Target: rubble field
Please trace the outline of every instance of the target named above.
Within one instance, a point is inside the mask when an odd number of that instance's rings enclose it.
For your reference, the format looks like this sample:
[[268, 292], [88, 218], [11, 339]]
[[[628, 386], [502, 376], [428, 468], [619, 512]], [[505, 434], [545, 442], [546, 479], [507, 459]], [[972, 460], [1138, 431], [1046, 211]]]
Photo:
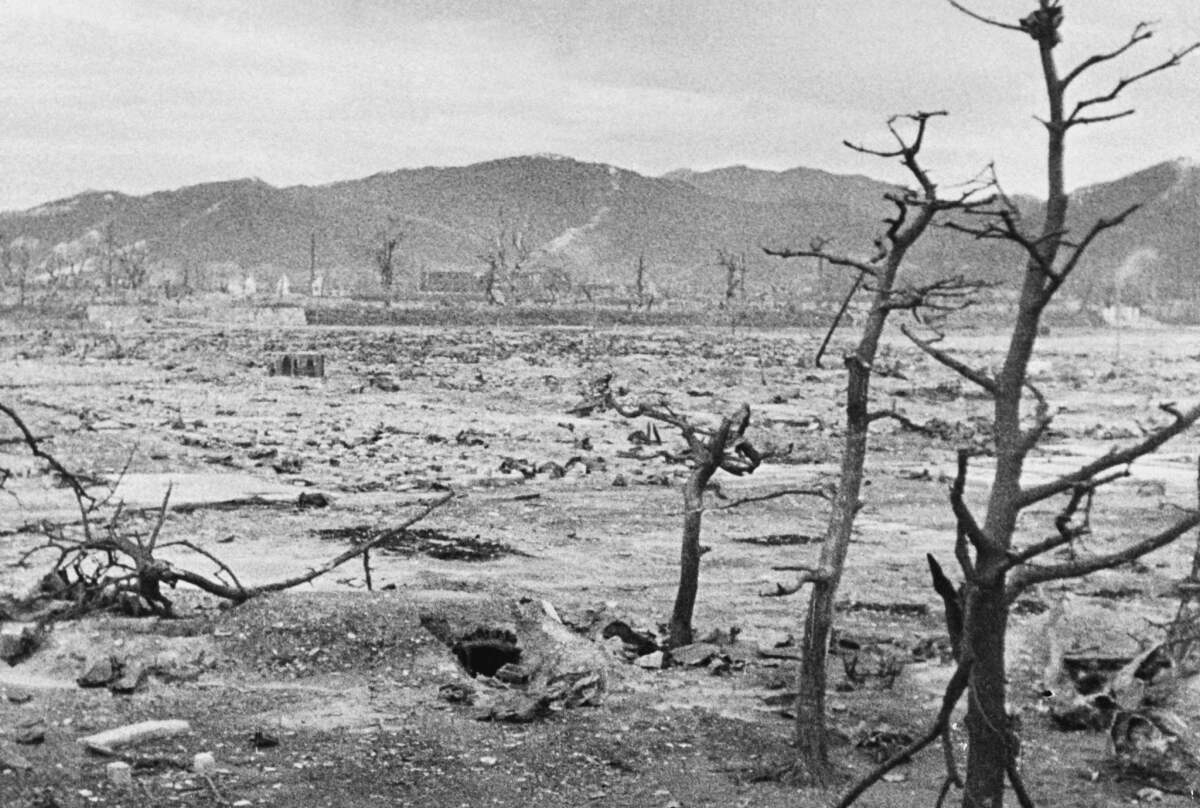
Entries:
[[[171, 592], [176, 618], [101, 613], [55, 622], [36, 651], [0, 672], [0, 806], [270, 805], [275, 806], [814, 806], [831, 804], [836, 792], [796, 791], [772, 777], [788, 757], [795, 652], [806, 596], [765, 597], [793, 575], [772, 567], [809, 562], [819, 553], [828, 505], [819, 497], [770, 493], [836, 483], [844, 345], [834, 341], [821, 368], [812, 362], [823, 333], [804, 329], [315, 327], [249, 328], [133, 324], [128, 330], [0, 324], [0, 402], [17, 411], [44, 448], [94, 489], [124, 503], [122, 518], [149, 529], [170, 485], [162, 541], [182, 539], [227, 565], [247, 588], [300, 574], [393, 526], [448, 492], [454, 498], [409, 529], [310, 583], [233, 606], [183, 585]], [[874, 405], [905, 417], [879, 421], [872, 437], [865, 494], [843, 586], [830, 696], [836, 755], [848, 781], [926, 728], [952, 670], [939, 599], [928, 582], [927, 552], [953, 566], [954, 521], [946, 498], [958, 446], [977, 447], [966, 496], [981, 507], [987, 495], [990, 402], [893, 333], [875, 366]], [[1191, 571], [1194, 535], [1133, 565], [1033, 591], [1015, 605], [1009, 646], [1012, 709], [1021, 716], [1024, 777], [1034, 797], [1061, 807], [1191, 801], [1116, 775], [1107, 765], [1107, 732], [1065, 731], [1048, 717], [1044, 677], [1052, 649], [1128, 660], [1158, 641], [1179, 605], [1178, 582]], [[1191, 404], [1200, 374], [1200, 330], [1057, 331], [1041, 338], [1031, 375], [1058, 415], [1026, 472], [1034, 479], [1077, 467], [1165, 420], [1160, 403]], [[771, 456], [749, 477], [717, 476], [706, 503], [695, 644], [665, 655], [656, 650], [678, 583], [683, 441], [674, 429], [599, 411], [587, 397], [593, 381], [607, 374], [634, 399], [663, 395], [693, 420], [714, 425], [745, 402], [752, 409], [748, 439]], [[43, 541], [39, 525], [77, 519], [76, 501], [6, 422], [0, 428], [0, 594], [30, 593], [55, 558], [44, 551], [16, 564]], [[1082, 552], [1115, 547], [1196, 504], [1198, 434], [1188, 434], [1099, 492]], [[943, 781], [942, 754], [931, 748], [862, 797], [860, 806], [931, 806]], [[186, 720], [187, 730], [143, 742], [122, 755], [99, 754], [80, 739], [139, 721]], [[1001, 335], [966, 330], [944, 340], [976, 367], [993, 366], [1005, 346]], [[1050, 501], [1022, 517], [1022, 541], [1051, 536], [1062, 502]], [[324, 378], [272, 374], [283, 354], [323, 355]], [[214, 561], [176, 544], [161, 557], [210, 575]], [[1186, 721], [1200, 721], [1200, 698], [1177, 709]]]

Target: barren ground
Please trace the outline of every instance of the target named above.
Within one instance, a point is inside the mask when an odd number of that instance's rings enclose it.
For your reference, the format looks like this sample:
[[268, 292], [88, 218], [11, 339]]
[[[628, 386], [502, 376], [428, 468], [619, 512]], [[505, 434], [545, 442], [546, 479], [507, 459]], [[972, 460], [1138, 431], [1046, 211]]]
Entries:
[[[439, 699], [439, 686], [470, 682], [447, 648], [419, 623], [420, 614], [441, 616], [457, 627], [505, 627], [521, 634], [552, 608], [570, 624], [591, 610], [648, 630], [667, 620], [676, 584], [683, 469], [628, 439], [643, 426], [610, 414], [568, 415], [592, 379], [608, 371], [633, 392], [664, 391], [686, 413], [713, 419], [747, 401], [753, 410], [752, 439], [761, 446], [790, 450], [745, 479], [723, 478], [711, 505], [833, 479], [839, 443], [840, 363], [811, 366], [819, 334], [805, 331], [353, 328], [258, 330], [158, 327], [116, 336], [84, 328], [8, 326], [0, 337], [2, 396], [69, 468], [114, 481], [128, 461], [120, 493], [132, 509], [155, 506], [168, 480], [176, 485], [165, 535], [186, 538], [226, 561], [247, 585], [301, 572], [346, 548], [351, 537], [393, 524], [448, 487], [461, 495], [423, 522], [426, 542], [372, 554], [373, 591], [366, 590], [361, 563], [353, 562], [300, 589], [225, 610], [207, 596], [179, 591], [176, 621], [102, 616], [58, 625], [43, 650], [0, 675], [0, 729], [44, 718], [47, 740], [36, 747], [0, 742], [33, 766], [0, 770], [0, 805], [204, 805], [641, 806], [824, 806], [833, 797], [762, 780], [788, 753], [789, 724], [777, 702], [795, 678], [784, 641], [796, 632], [805, 599], [761, 597], [789, 578], [771, 566], [811, 560], [819, 548], [825, 506], [819, 499], [791, 496], [706, 513], [697, 636], [741, 630], [725, 650], [732, 666], [644, 670], [597, 641], [608, 686], [601, 705], [558, 711], [533, 723], [480, 722], [473, 708]], [[960, 424], [951, 440], [936, 440], [882, 421], [874, 438], [865, 502], [840, 599], [842, 635], [907, 664], [891, 689], [874, 680], [853, 687], [833, 658], [831, 705], [846, 777], [873, 765], [857, 742], [878, 731], [920, 731], [933, 714], [950, 666], [915, 649], [936, 647], [943, 635], [941, 608], [927, 581], [925, 553], [952, 561], [953, 525], [945, 495], [957, 445], [981, 438], [988, 402], [896, 338], [879, 364], [876, 401], [920, 423]], [[1172, 584], [1188, 573], [1191, 538], [1135, 566], [1040, 591], [1018, 604], [1011, 638], [1013, 710], [1022, 714], [1026, 781], [1044, 805], [1127, 805], [1139, 788], [1106, 773], [1104, 733], [1061, 733], [1050, 726], [1038, 701], [1047, 608], [1066, 596], [1088, 623], [1074, 641], [1120, 652], [1154, 640], [1175, 606]], [[1029, 474], [1067, 469], [1141, 433], [1163, 401], [1191, 401], [1200, 372], [1198, 331], [1058, 332], [1042, 339], [1034, 379], [1061, 414]], [[1171, 519], [1170, 503], [1195, 503], [1195, 434], [1135, 467], [1132, 478], [1105, 488], [1094, 515], [1094, 548], [1106, 547]], [[9, 566], [39, 540], [23, 524], [72, 516], [69, 496], [35, 467], [7, 424], [0, 428], [0, 465], [14, 471], [0, 505], [0, 591], [23, 592], [36, 582], [39, 566]], [[211, 781], [168, 767], [136, 772], [132, 791], [107, 783], [104, 760], [82, 752], [77, 736], [151, 717], [188, 719], [192, 733], [137, 751], [182, 759], [207, 750], [218, 762]], [[77, 688], [74, 681], [93, 660], [108, 654], [169, 659], [187, 676], [154, 677], [133, 696]], [[941, 782], [941, 756], [932, 749], [862, 799], [862, 806], [930, 806]], [[282, 351], [321, 351], [327, 356], [324, 380], [269, 377], [269, 359]], [[971, 331], [948, 339], [978, 366], [993, 364], [1003, 346], [1000, 337]], [[1050, 534], [1058, 503], [1049, 503], [1021, 523], [1026, 540]], [[579, 457], [563, 477], [502, 471], [505, 457], [526, 468]], [[971, 476], [970, 499], [983, 504], [987, 463], [980, 458]], [[330, 495], [327, 508], [297, 508], [302, 490]], [[278, 737], [278, 746], [257, 750], [249, 741], [257, 730]], [[209, 561], [180, 554], [171, 558], [209, 573]], [[660, 426], [666, 446], [678, 448], [679, 438]]]

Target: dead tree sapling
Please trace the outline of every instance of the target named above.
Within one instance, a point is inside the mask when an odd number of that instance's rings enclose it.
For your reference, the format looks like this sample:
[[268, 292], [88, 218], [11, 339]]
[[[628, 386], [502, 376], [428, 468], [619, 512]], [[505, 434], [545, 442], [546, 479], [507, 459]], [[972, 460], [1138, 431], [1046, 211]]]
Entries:
[[[1064, 14], [1061, 0], [1038, 0], [1036, 9], [1016, 23], [994, 20], [951, 0], [951, 6], [986, 24], [1031, 37], [1037, 46], [1049, 112], [1045, 119], [1048, 192], [1044, 215], [1037, 229], [1027, 227], [1015, 205], [1001, 194], [995, 208], [949, 225], [978, 239], [1003, 241], [1020, 246], [1026, 258], [1008, 347], [998, 373], [973, 367], [929, 339], [907, 332], [915, 344], [936, 360], [980, 388], [992, 399], [995, 464], [984, 519], [978, 520], [964, 493], [969, 455], [960, 453], [958, 473], [949, 495], [958, 530], [954, 551], [964, 579], [958, 597], [962, 616], [961, 645], [956, 671], [943, 699], [942, 724], [963, 694], [968, 696], [967, 721], [968, 749], [962, 805], [972, 808], [1001, 808], [1007, 779], [1023, 806], [1031, 804], [1016, 766], [1019, 741], [1006, 707], [1005, 649], [1010, 606], [1020, 594], [1036, 584], [1079, 577], [1128, 563], [1172, 542], [1200, 524], [1200, 511], [1189, 511], [1149, 535], [1130, 539], [1119, 549], [1079, 556], [1056, 563], [1035, 563], [1051, 550], [1069, 545], [1077, 536], [1070, 522], [1084, 495], [1114, 478], [1115, 474], [1191, 427], [1200, 417], [1200, 407], [1181, 410], [1170, 404], [1160, 407], [1170, 420], [1130, 446], [1116, 449], [1048, 482], [1024, 484], [1021, 478], [1025, 460], [1037, 447], [1053, 420], [1045, 397], [1027, 378], [1044, 311], [1099, 234], [1121, 224], [1137, 209], [1136, 205], [1096, 221], [1077, 236], [1068, 232], [1064, 164], [1066, 135], [1073, 129], [1126, 117], [1134, 110], [1104, 111], [1128, 86], [1176, 65], [1200, 44], [1172, 53], [1165, 59], [1116, 81], [1110, 91], [1078, 100], [1068, 109], [1067, 92], [1080, 76], [1119, 57], [1152, 37], [1152, 26], [1139, 23], [1124, 44], [1086, 58], [1062, 75], [1055, 59]], [[1059, 517], [1057, 535], [1025, 544], [1018, 543], [1018, 519], [1028, 508], [1061, 496], [1069, 497]], [[848, 806], [861, 792], [861, 783], [839, 804]], [[1023, 414], [1024, 404], [1032, 402], [1032, 413]]]
[[681, 545], [680, 579], [669, 625], [668, 646], [679, 647], [693, 643], [692, 621], [698, 590], [700, 561], [702, 553], [701, 538], [705, 493], [714, 474], [720, 470], [738, 476], [752, 474], [763, 458], [744, 435], [750, 422], [750, 408], [744, 404], [732, 415], [724, 417], [715, 430], [703, 427], [676, 411], [664, 400], [633, 404], [622, 402], [611, 386], [612, 376], [608, 375], [594, 382], [593, 392], [600, 411], [611, 410], [628, 419], [647, 418], [674, 426], [679, 430], [687, 445], [687, 461], [691, 467], [683, 489], [684, 511]]
[[[856, 272], [855, 291], [862, 283], [872, 295], [870, 311], [853, 352], [844, 357], [847, 369], [846, 420], [838, 490], [830, 508], [829, 519], [818, 565], [814, 570], [801, 567], [801, 579], [793, 586], [780, 588], [773, 594], [784, 595], [798, 592], [805, 583], [813, 583], [805, 622], [802, 661], [796, 709], [795, 734], [797, 757], [786, 779], [803, 784], [824, 784], [830, 776], [825, 705], [827, 652], [834, 614], [834, 599], [841, 579], [862, 489], [869, 426], [890, 413], [870, 411], [870, 383], [878, 348], [889, 314], [902, 309], [920, 315], [931, 310], [943, 312], [965, 307], [982, 284], [955, 277], [919, 286], [900, 283], [901, 271], [910, 248], [939, 217], [954, 211], [969, 210], [990, 204], [987, 182], [971, 183], [957, 195], [943, 198], [918, 159], [930, 120], [946, 113], [923, 112], [892, 118], [887, 125], [897, 145], [893, 149], [875, 150], [846, 142], [855, 151], [901, 161], [917, 184], [917, 188], [888, 192], [886, 197], [896, 209], [871, 258], [861, 259], [827, 250], [828, 240], [815, 238], [808, 249], [764, 249], [767, 254], [784, 258], [813, 257]], [[901, 122], [911, 125], [912, 132], [901, 131]]]

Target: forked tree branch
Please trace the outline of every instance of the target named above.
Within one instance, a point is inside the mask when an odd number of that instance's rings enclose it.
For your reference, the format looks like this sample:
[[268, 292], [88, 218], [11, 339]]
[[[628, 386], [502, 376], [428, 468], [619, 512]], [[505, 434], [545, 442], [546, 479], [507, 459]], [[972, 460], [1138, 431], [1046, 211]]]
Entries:
[[1065, 90], [1073, 81], [1090, 68], [1118, 57], [1141, 42], [1151, 38], [1154, 32], [1149, 22], [1141, 21], [1136, 25], [1127, 42], [1112, 51], [1092, 55], [1068, 72], [1060, 81], [1059, 86]]
[[1193, 426], [1200, 418], [1200, 404], [1185, 412], [1178, 411], [1172, 404], [1160, 405], [1162, 410], [1172, 415], [1174, 419], [1172, 423], [1152, 432], [1144, 440], [1120, 450], [1115, 448], [1093, 462], [1083, 465], [1077, 470], [1046, 483], [1024, 488], [1018, 493], [1017, 505], [1022, 509], [1069, 490], [1078, 484], [1085, 483], [1110, 469], [1130, 464], [1140, 458], [1153, 452], [1170, 440]]
[[[1077, 103], [1065, 122], [1067, 128], [1075, 125], [1099, 122], [1131, 114], [1134, 110], [1128, 110], [1112, 115], [1103, 115], [1088, 117], [1082, 115], [1083, 111], [1093, 106], [1113, 101], [1130, 85], [1170, 68], [1178, 66], [1186, 56], [1200, 47], [1200, 43], [1194, 43], [1184, 49], [1172, 53], [1167, 59], [1133, 75], [1120, 79], [1108, 93], [1081, 100]], [[1133, 39], [1126, 47], [1136, 43]], [[1148, 32], [1142, 39], [1148, 38]], [[1066, 79], [1061, 85], [1065, 87]], [[1073, 78], [1070, 73], [1067, 78]]]
[[854, 784], [835, 804], [835, 808], [849, 808], [857, 799], [886, 774], [908, 760], [943, 735], [947, 728], [953, 711], [967, 688], [970, 679], [971, 663], [965, 660], [959, 662], [944, 692], [941, 707], [934, 722], [926, 732]]
[[1200, 512], [1193, 512], [1168, 528], [1119, 551], [1049, 566], [1023, 566], [1012, 573], [1009, 584], [1013, 598], [1033, 585], [1049, 581], [1082, 577], [1097, 571], [1116, 567], [1138, 559], [1173, 542], [1184, 534], [1200, 525]]
[[954, 371], [964, 378], [980, 387], [990, 394], [995, 395], [998, 388], [995, 380], [982, 371], [971, 367], [948, 353], [939, 349], [934, 346], [934, 340], [923, 340], [915, 335], [907, 326], [902, 326], [900, 331], [919, 348], [936, 361]]
[[955, 0], [948, 0], [950, 5], [964, 14], [976, 20], [995, 27], [1023, 33], [1025, 31], [1019, 25], [1006, 23], [980, 14], [963, 5]]

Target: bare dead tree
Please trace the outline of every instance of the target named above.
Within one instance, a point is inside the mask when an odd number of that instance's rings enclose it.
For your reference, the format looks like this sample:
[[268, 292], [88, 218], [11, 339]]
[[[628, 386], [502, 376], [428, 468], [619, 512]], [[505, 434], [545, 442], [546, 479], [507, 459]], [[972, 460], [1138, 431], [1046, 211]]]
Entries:
[[675, 410], [662, 398], [652, 403], [624, 403], [611, 387], [612, 377], [611, 373], [594, 382], [592, 393], [596, 411], [611, 410], [628, 419], [647, 418], [671, 425], [679, 430], [687, 445], [686, 461], [691, 467], [683, 492], [684, 509], [681, 545], [680, 579], [669, 625], [669, 646], [679, 647], [693, 642], [692, 618], [697, 597], [701, 554], [701, 538], [705, 493], [714, 474], [719, 470], [738, 476], [751, 474], [761, 464], [762, 456], [744, 436], [750, 421], [750, 408], [744, 404], [733, 414], [723, 418], [715, 430], [702, 427]]
[[372, 256], [382, 286], [385, 294], [385, 305], [390, 306], [392, 302], [399, 246], [405, 237], [405, 233], [400, 229], [398, 223], [392, 218], [388, 224], [376, 233]]
[[647, 266], [644, 252], [640, 252], [634, 264], [635, 278], [635, 290], [637, 305], [639, 309], [650, 309], [654, 303], [654, 299], [649, 293], [646, 285], [645, 278]]
[[[833, 499], [818, 568], [801, 570], [802, 574], [794, 586], [780, 586], [775, 594], [793, 594], [807, 583], [813, 584], [806, 617], [795, 727], [797, 757], [786, 779], [803, 784], [825, 784], [830, 777], [825, 704], [828, 642], [834, 616], [834, 599], [842, 576], [862, 486], [869, 428], [871, 424], [894, 413], [870, 411], [870, 382], [879, 342], [890, 314], [900, 309], [915, 313], [962, 308], [980, 285], [960, 278], [945, 279], [921, 286], [902, 284], [901, 271], [908, 251], [938, 218], [951, 212], [986, 207], [991, 201], [987, 182], [971, 183], [955, 197], [943, 198], [918, 159], [930, 120], [946, 113], [923, 112], [889, 119], [888, 128], [897, 147], [878, 151], [847, 142], [854, 151], [889, 159], [899, 158], [917, 184], [917, 188], [887, 193], [886, 197], [896, 209], [883, 236], [876, 240], [874, 256], [864, 259], [831, 252], [826, 239], [814, 239], [807, 250], [765, 248], [766, 254], [784, 258], [813, 257], [856, 272], [855, 289], [862, 283], [872, 294], [872, 305], [855, 350], [844, 358], [847, 369], [846, 426], [838, 489]], [[900, 130], [907, 123], [911, 131]]]
[[146, 240], [138, 240], [118, 247], [108, 260], [116, 262], [116, 266], [119, 271], [118, 279], [120, 284], [131, 290], [136, 291], [142, 289], [149, 277], [150, 257], [150, 251]]
[[725, 287], [722, 307], [732, 307], [737, 300], [745, 298], [745, 285], [747, 266], [745, 254], [718, 248], [716, 261], [717, 265], [725, 270]]
[[[166, 539], [162, 532], [168, 514], [171, 492], [169, 486], [146, 531], [140, 530], [121, 502], [113, 502], [113, 490], [105, 496], [94, 496], [77, 476], [46, 450], [14, 409], [0, 402], [0, 411], [17, 429], [25, 446], [54, 473], [71, 492], [80, 515], [77, 521], [60, 525], [43, 521], [38, 527], [44, 540], [24, 553], [15, 563], [23, 567], [33, 557], [47, 552], [56, 556], [34, 597], [72, 600], [75, 613], [114, 607], [137, 613], [173, 615], [173, 603], [162, 590], [183, 583], [237, 604], [266, 593], [288, 589], [308, 582], [398, 536], [454, 497], [453, 491], [423, 505], [416, 514], [395, 527], [383, 529], [364, 543], [357, 544], [313, 569], [287, 579], [252, 587], [244, 586], [227, 563], [188, 539]], [[211, 575], [176, 565], [157, 556], [156, 552], [171, 548], [187, 551], [212, 563], [216, 569]]]
[[41, 246], [37, 239], [29, 237], [18, 237], [9, 242], [0, 237], [0, 277], [5, 287], [17, 289], [17, 305], [26, 304], [28, 286], [35, 269], [35, 256]]
[[[1051, 550], [1068, 545], [1079, 535], [1072, 522], [1082, 501], [1136, 460], [1152, 452], [1200, 420], [1200, 406], [1181, 411], [1171, 404], [1161, 407], [1170, 420], [1130, 446], [1113, 450], [1074, 471], [1042, 484], [1022, 485], [1021, 475], [1026, 458], [1038, 445], [1053, 419], [1044, 396], [1027, 380], [1028, 366], [1037, 340], [1042, 313], [1098, 235], [1122, 223], [1137, 209], [1136, 205], [1095, 222], [1079, 235], [1069, 234], [1066, 224], [1069, 197], [1065, 189], [1064, 158], [1066, 135], [1075, 128], [1125, 118], [1134, 110], [1105, 111], [1130, 85], [1175, 66], [1200, 43], [1170, 54], [1166, 59], [1116, 81], [1108, 92], [1067, 103], [1067, 92], [1080, 76], [1129, 52], [1153, 36], [1150, 24], [1138, 24], [1125, 42], [1110, 50], [1091, 55], [1062, 75], [1055, 59], [1064, 10], [1060, 0], [1037, 0], [1037, 8], [1014, 24], [979, 14], [956, 0], [948, 0], [951, 6], [988, 25], [1029, 36], [1036, 43], [1049, 110], [1045, 119], [1048, 193], [1044, 217], [1037, 230], [1026, 227], [1016, 207], [1001, 194], [996, 208], [974, 212], [949, 226], [979, 239], [992, 239], [1017, 244], [1027, 255], [1009, 345], [999, 372], [994, 376], [961, 360], [936, 345], [936, 339], [920, 339], [910, 332], [917, 347], [993, 397], [995, 464], [985, 516], [980, 522], [964, 494], [969, 455], [960, 453], [958, 474], [949, 494], [958, 529], [954, 552], [964, 579], [960, 592], [942, 586], [948, 613], [956, 612], [962, 625], [958, 669], [944, 700], [956, 703], [963, 694], [968, 696], [967, 728], [968, 748], [962, 806], [1001, 808], [1007, 779], [1024, 805], [1029, 803], [1017, 767], [1018, 738], [1006, 707], [1005, 650], [1010, 605], [1020, 593], [1037, 584], [1078, 577], [1131, 562], [1174, 541], [1200, 524], [1200, 511], [1190, 511], [1149, 535], [1128, 540], [1120, 549], [1078, 556], [1059, 563], [1035, 563]], [[1060, 496], [1069, 498], [1056, 520], [1057, 535], [1025, 544], [1018, 542], [1018, 518], [1027, 508]], [[1028, 417], [1022, 411], [1027, 400], [1033, 405]]]
[[477, 255], [485, 266], [480, 282], [489, 305], [498, 305], [515, 302], [517, 280], [534, 251], [528, 240], [527, 228], [509, 224], [502, 209], [498, 214], [496, 229], [485, 241], [485, 249]]

